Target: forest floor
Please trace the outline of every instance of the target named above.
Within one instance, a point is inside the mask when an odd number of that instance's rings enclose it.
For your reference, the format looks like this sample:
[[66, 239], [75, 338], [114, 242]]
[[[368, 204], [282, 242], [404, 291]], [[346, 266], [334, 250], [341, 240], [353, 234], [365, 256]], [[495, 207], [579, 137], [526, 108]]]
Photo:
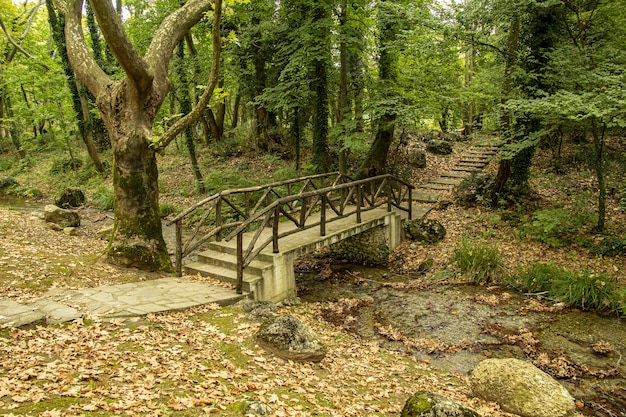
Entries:
[[[496, 405], [472, 397], [464, 374], [439, 371], [410, 355], [383, 349], [377, 340], [364, 340], [322, 319], [320, 302], [282, 307], [283, 311], [298, 315], [311, 325], [329, 347], [329, 355], [319, 364], [294, 364], [269, 355], [254, 342], [253, 334], [259, 326], [234, 307], [207, 306], [190, 310], [107, 322], [91, 316], [67, 325], [0, 330], [0, 353], [5, 358], [0, 375], [0, 415], [91, 416], [123, 415], [150, 416], [240, 415], [247, 402], [261, 400], [272, 407], [276, 416], [326, 415], [330, 416], [399, 415], [406, 399], [419, 389], [433, 391], [472, 408], [484, 416], [509, 416]], [[574, 160], [563, 172], [555, 175], [549, 149], [535, 155], [531, 176], [532, 199], [513, 210], [496, 210], [477, 207], [466, 209], [456, 204], [430, 213], [428, 217], [442, 221], [448, 231], [444, 241], [430, 246], [405, 241], [391, 256], [390, 270], [410, 282], [418, 265], [427, 258], [434, 258], [433, 274], [444, 270], [456, 274], [450, 260], [455, 247], [464, 235], [499, 248], [506, 272], [534, 263], [550, 261], [571, 270], [588, 270], [606, 273], [622, 287], [626, 286], [626, 257], [607, 258], [591, 255], [589, 245], [601, 238], [590, 233], [594, 222], [578, 224], [574, 235], [586, 237], [581, 241], [559, 248], [523, 234], [521, 226], [533, 220], [525, 209], [564, 207], [574, 213], [593, 213], [597, 192], [592, 173]], [[67, 288], [87, 287], [151, 279], [161, 275], [122, 269], [106, 264], [99, 258], [107, 243], [96, 238], [96, 231], [111, 221], [111, 213], [93, 208], [80, 209], [83, 224], [75, 237], [50, 230], [35, 212], [16, 201], [0, 209], [0, 296], [27, 302], [52, 287]], [[278, 158], [239, 156], [221, 161], [218, 169], [208, 173], [216, 188], [238, 182], [242, 185], [270, 180], [271, 174], [290, 167]], [[160, 161], [162, 201], [181, 208], [195, 201], [191, 171], [185, 157], [170, 153]], [[469, 144], [459, 143], [451, 157], [428, 156], [428, 168], [411, 172], [416, 185], [450, 166]], [[619, 209], [619, 193], [608, 195], [608, 234], [624, 237], [626, 214]], [[45, 201], [51, 201], [54, 190], [44, 175], [38, 183], [35, 169], [16, 179], [43, 192]], [[266, 177], [245, 177], [248, 172], [263, 173]], [[609, 184], [620, 184], [621, 177], [609, 177]], [[493, 162], [485, 169], [493, 173], [498, 166]], [[614, 145], [617, 154], [625, 151]], [[216, 162], [206, 160], [207, 168]]]

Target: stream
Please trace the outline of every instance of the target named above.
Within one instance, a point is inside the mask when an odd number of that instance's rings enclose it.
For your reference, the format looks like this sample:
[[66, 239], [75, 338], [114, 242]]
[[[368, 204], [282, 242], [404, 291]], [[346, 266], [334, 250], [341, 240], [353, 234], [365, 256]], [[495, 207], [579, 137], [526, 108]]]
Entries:
[[560, 303], [523, 295], [498, 287], [484, 287], [465, 284], [452, 284], [446, 279], [424, 276], [397, 276], [383, 269], [338, 263], [322, 272], [296, 272], [296, 281], [299, 297], [305, 302], [332, 303], [322, 312], [326, 319], [363, 338], [379, 340], [384, 348], [411, 354], [435, 368], [450, 372], [467, 373], [486, 358], [515, 358], [529, 360], [559, 380], [576, 400], [583, 415], [606, 417], [626, 417], [626, 358], [622, 361], [622, 354], [626, 354], [626, 322], [622, 319], [567, 308]]

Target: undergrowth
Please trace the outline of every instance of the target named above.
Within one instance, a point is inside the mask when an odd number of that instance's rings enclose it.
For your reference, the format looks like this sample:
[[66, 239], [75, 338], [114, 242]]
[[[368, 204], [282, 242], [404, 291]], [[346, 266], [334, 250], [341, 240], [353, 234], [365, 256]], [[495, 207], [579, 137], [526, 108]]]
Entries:
[[503, 268], [501, 255], [497, 247], [478, 242], [473, 241], [464, 236], [459, 243], [454, 248], [452, 263], [456, 265], [462, 274], [471, 278], [474, 283], [488, 283], [496, 281], [502, 276]]
[[551, 262], [546, 263], [535, 263], [526, 268], [519, 268], [517, 272], [506, 277], [503, 281], [506, 285], [522, 292], [531, 293], [542, 293], [550, 298], [558, 300], [572, 307], [580, 308], [584, 310], [596, 310], [602, 312], [611, 312], [618, 315], [626, 314], [626, 289], [619, 289], [615, 281], [606, 272], [597, 273], [587, 270], [571, 271]]

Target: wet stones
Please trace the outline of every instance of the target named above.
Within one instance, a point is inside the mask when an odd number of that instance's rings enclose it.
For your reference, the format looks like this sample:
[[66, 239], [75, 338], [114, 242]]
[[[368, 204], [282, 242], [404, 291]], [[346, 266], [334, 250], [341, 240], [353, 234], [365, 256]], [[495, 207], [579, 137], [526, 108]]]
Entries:
[[63, 209], [54, 205], [46, 205], [44, 209], [44, 218], [46, 222], [53, 223], [59, 226], [64, 228], [71, 227], [76, 227], [80, 225], [80, 219], [79, 215], [75, 212], [70, 210]]
[[574, 416], [576, 411], [574, 400], [566, 389], [550, 376], [528, 362], [516, 359], [488, 359], [483, 361], [470, 373], [469, 380], [470, 386], [474, 395], [485, 400], [498, 403], [503, 411], [525, 417], [563, 417]]
[[425, 391], [419, 391], [407, 400], [401, 414], [401, 417], [481, 417], [477, 413], [470, 409], [453, 402], [442, 396]]
[[326, 356], [327, 348], [311, 328], [304, 323], [297, 317], [289, 315], [277, 315], [264, 322], [257, 333], [256, 338], [260, 346], [283, 359], [304, 362], [308, 361], [315, 362], [319, 362]]

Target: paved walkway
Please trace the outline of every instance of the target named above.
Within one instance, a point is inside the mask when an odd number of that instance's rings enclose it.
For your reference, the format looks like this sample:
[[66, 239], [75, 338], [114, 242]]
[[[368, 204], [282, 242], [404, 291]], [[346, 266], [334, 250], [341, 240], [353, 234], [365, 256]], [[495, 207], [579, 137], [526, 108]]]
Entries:
[[113, 318], [139, 316], [159, 312], [184, 309], [212, 303], [223, 305], [232, 305], [247, 295], [238, 295], [231, 289], [183, 278], [164, 278], [155, 280], [75, 290], [63, 290], [53, 289], [34, 302], [27, 304], [20, 304], [8, 298], [0, 297], [0, 327], [17, 327], [37, 323], [45, 323], [52, 324], [74, 320], [88, 312], [106, 318]]

